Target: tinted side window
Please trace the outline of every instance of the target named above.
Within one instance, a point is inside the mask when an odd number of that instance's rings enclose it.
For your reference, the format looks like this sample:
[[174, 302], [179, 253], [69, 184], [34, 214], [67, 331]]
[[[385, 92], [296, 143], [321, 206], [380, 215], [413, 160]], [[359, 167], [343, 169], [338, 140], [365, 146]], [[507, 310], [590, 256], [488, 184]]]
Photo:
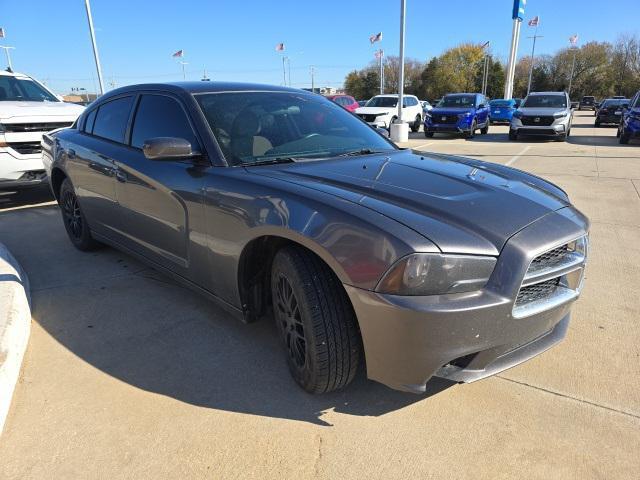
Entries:
[[92, 133], [93, 128], [96, 115], [97, 109], [93, 109], [87, 116], [85, 122], [83, 131], [87, 133]]
[[635, 101], [633, 103], [633, 108], [639, 107], [640, 105], [640, 94], [636, 94]]
[[93, 130], [93, 134], [97, 136], [121, 143], [124, 143], [124, 139], [128, 120], [133, 100], [133, 97], [129, 96], [110, 101], [100, 106], [94, 122]]
[[157, 137], [176, 137], [186, 139], [196, 148], [198, 143], [184, 111], [176, 100], [166, 96], [160, 95], [147, 94], [142, 96], [135, 117], [131, 139], [131, 145], [138, 148], [142, 148], [145, 140]]

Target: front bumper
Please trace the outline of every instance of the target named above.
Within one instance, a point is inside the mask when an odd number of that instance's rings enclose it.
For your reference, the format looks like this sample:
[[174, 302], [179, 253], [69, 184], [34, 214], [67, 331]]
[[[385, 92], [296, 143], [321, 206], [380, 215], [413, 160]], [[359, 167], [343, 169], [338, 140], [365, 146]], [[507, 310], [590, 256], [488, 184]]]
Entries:
[[470, 132], [471, 128], [471, 122], [465, 119], [461, 119], [456, 123], [435, 123], [431, 120], [425, 121], [424, 124], [424, 129], [426, 132], [439, 133], [437, 132], [450, 133], [465, 133]]
[[46, 175], [42, 176], [44, 172], [44, 168], [41, 154], [33, 154], [23, 155], [16, 152], [9, 148], [4, 147], [0, 147], [0, 190], [30, 187], [39, 185], [46, 181]]
[[520, 122], [512, 121], [510, 125], [511, 131], [524, 135], [539, 136], [558, 136], [566, 134], [568, 125], [567, 123], [559, 123], [546, 126], [536, 126], [524, 125]]
[[547, 215], [515, 235], [504, 247], [489, 283], [480, 291], [461, 294], [416, 297], [385, 295], [345, 285], [359, 322], [365, 353], [368, 377], [398, 390], [424, 393], [428, 381], [433, 375], [461, 382], [471, 382], [494, 374], [523, 362], [543, 352], [563, 339], [568, 326], [571, 301], [523, 318], [514, 318], [512, 311], [524, 275], [532, 259], [541, 253], [585, 234], [588, 229], [588, 220], [570, 206], [557, 212]]

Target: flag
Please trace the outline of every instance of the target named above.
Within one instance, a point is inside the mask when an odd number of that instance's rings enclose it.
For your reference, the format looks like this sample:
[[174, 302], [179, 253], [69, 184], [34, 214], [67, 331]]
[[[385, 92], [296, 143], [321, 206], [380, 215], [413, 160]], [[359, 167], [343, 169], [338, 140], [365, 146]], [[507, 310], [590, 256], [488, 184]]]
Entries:
[[483, 45], [481, 45], [482, 50], [483, 49], [484, 49], [490, 45], [490, 41], [485, 42]]
[[377, 50], [374, 55], [377, 60], [379, 60], [384, 57], [384, 52], [381, 48], [380, 50]]
[[285, 51], [285, 44], [283, 43], [278, 43], [275, 48], [275, 51]]
[[3, 28], [0, 28], [0, 38], [5, 38], [5, 33]]
[[379, 33], [372, 35], [369, 38], [371, 44], [378, 42], [382, 40], [382, 32], [379, 32]]
[[539, 16], [535, 16], [535, 17], [530, 20], [529, 19], [528, 26], [533, 27], [537, 27], [539, 23]]
[[182, 49], [177, 51], [171, 56], [174, 58], [180, 58], [184, 57], [184, 52]]
[[573, 36], [569, 37], [569, 41], [571, 45], [572, 46], [576, 46], [578, 39], [578, 34], [574, 34]]

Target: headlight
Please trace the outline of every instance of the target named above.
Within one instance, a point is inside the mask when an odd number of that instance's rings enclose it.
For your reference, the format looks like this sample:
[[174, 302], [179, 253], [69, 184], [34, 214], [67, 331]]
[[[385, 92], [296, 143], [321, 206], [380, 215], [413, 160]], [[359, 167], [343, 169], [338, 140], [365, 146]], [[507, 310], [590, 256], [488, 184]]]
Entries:
[[469, 112], [464, 112], [466, 113], [459, 114], [458, 117], [461, 118], [467, 118], [471, 116], [472, 114]]
[[522, 116], [522, 112], [518, 110], [516, 110], [513, 114], [512, 116], [515, 118], [521, 118]]
[[487, 282], [496, 264], [496, 258], [492, 257], [422, 253], [416, 253], [405, 257], [396, 262], [384, 276], [376, 288], [377, 292], [398, 295], [434, 295], [474, 291], [482, 288]]
[[565, 111], [561, 111], [563, 112], [558, 112], [554, 113], [553, 117], [557, 119], [558, 118], [562, 118], [567, 116], [569, 114]]

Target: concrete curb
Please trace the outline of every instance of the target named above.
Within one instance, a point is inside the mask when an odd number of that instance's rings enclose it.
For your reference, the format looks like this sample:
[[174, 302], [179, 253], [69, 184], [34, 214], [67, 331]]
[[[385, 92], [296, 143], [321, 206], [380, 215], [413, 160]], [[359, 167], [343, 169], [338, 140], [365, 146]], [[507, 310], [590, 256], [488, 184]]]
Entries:
[[29, 337], [31, 321], [30, 298], [30, 290], [27, 276], [19, 264], [4, 245], [0, 242], [0, 433], [2, 432], [13, 394], [19, 375], [22, 361]]

